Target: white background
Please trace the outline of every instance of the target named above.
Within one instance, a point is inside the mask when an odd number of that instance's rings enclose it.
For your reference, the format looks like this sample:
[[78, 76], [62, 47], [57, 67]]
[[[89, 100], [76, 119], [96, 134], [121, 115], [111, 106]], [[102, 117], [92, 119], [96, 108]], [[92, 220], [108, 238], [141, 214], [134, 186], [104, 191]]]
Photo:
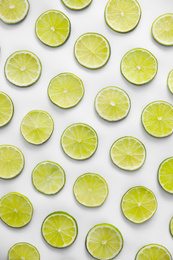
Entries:
[[[0, 144], [9, 144], [14, 145], [21, 149], [24, 154], [26, 162], [23, 172], [13, 180], [0, 180], [0, 197], [12, 191], [17, 191], [27, 196], [33, 204], [34, 212], [32, 220], [25, 228], [15, 229], [9, 227], [0, 220], [0, 260], [7, 260], [7, 253], [10, 247], [17, 242], [26, 241], [36, 246], [40, 252], [41, 260], [85, 260], [93, 259], [87, 252], [85, 248], [85, 237], [90, 228], [96, 224], [106, 222], [115, 225], [122, 233], [124, 240], [124, 246], [122, 252], [117, 256], [116, 260], [134, 260], [136, 252], [143, 246], [150, 243], [156, 243], [164, 245], [173, 253], [173, 241], [169, 231], [169, 222], [173, 214], [173, 195], [166, 193], [159, 185], [157, 179], [157, 171], [160, 163], [166, 158], [173, 155], [172, 136], [161, 139], [157, 139], [147, 134], [142, 126], [140, 118], [143, 108], [150, 102], [156, 100], [164, 100], [172, 103], [173, 96], [169, 91], [166, 84], [168, 72], [173, 68], [173, 47], [162, 46], [153, 40], [151, 33], [151, 25], [155, 18], [162, 14], [173, 11], [173, 0], [139, 0], [142, 10], [142, 16], [139, 24], [135, 30], [126, 34], [116, 33], [107, 26], [104, 19], [104, 10], [107, 0], [94, 0], [89, 7], [81, 11], [73, 11], [65, 7], [60, 0], [30, 0], [30, 10], [25, 20], [16, 25], [7, 25], [0, 21], [0, 43], [1, 47], [0, 62], [0, 90], [6, 92], [12, 99], [14, 103], [14, 115], [11, 122], [6, 126], [0, 129]], [[92, 126], [98, 132], [99, 142], [97, 151], [90, 159], [83, 161], [76, 161], [69, 158], [64, 154], [60, 145], [60, 138], [63, 131], [66, 127], [75, 122], [83, 122]], [[4, 64], [8, 56], [14, 52], [21, 49], [33, 51], [41, 60], [43, 69], [41, 77], [37, 83], [27, 88], [19, 88], [7, 82], [4, 75]], [[148, 84], [141, 86], [136, 86], [127, 82], [120, 73], [120, 62], [123, 55], [129, 50], [136, 47], [141, 47], [149, 50], [157, 57], [159, 68], [156, 77]], [[88, 70], [79, 65], [75, 59], [73, 52], [74, 43], [79, 36], [87, 32], [97, 32], [103, 34], [111, 44], [111, 57], [106, 66], [98, 70]], [[73, 245], [66, 249], [59, 250], [51, 247], [43, 239], [41, 233], [41, 224], [47, 215], [57, 210], [65, 211], [74, 216], [78, 223], [79, 231], [77, 239]], [[136, 225], [125, 219], [120, 208], [120, 202], [123, 195], [128, 189], [137, 185], [143, 185], [151, 189], [156, 195], [158, 202], [158, 208], [155, 215], [148, 221], [143, 224]], [[41, 43], [36, 37], [34, 29], [36, 19], [41, 13], [50, 9], [56, 9], [65, 13], [71, 21], [71, 35], [65, 44], [57, 48], [50, 48]], [[71, 72], [82, 78], [85, 88], [85, 94], [82, 101], [74, 108], [67, 110], [62, 110], [51, 103], [47, 94], [47, 88], [52, 77], [63, 72]], [[96, 114], [94, 107], [94, 100], [98, 91], [107, 86], [113, 85], [122, 88], [129, 94], [132, 103], [131, 110], [127, 118], [119, 122], [111, 123], [105, 121]], [[146, 161], [142, 168], [134, 172], [127, 172], [119, 169], [110, 161], [109, 150], [114, 140], [126, 135], [131, 135], [138, 138], [145, 144], [147, 151]], [[86, 172], [98, 173], [106, 179], [109, 187], [109, 195], [106, 201], [101, 207], [93, 209], [86, 208], [76, 202], [72, 190], [73, 184], [77, 177]], [[31, 173], [36, 164], [45, 160], [51, 160], [57, 162], [64, 168], [67, 180], [64, 188], [56, 196], [46, 196], [35, 190], [31, 182]], [[47, 142], [39, 146], [31, 145], [24, 140], [20, 133], [20, 124], [24, 116], [32, 109], [41, 109], [47, 111], [53, 117], [55, 125], [53, 134]]]

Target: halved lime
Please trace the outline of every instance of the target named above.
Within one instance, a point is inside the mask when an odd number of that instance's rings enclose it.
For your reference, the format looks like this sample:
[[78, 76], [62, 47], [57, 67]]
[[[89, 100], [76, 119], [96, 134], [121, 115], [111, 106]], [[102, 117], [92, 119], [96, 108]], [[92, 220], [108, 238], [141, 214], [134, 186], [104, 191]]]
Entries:
[[128, 114], [130, 110], [131, 104], [130, 99], [126, 92], [122, 89], [115, 87], [112, 86], [104, 88], [102, 90], [97, 93], [95, 100], [95, 107], [96, 111], [100, 117], [108, 121], [118, 121], [126, 117]]
[[104, 223], [103, 224], [99, 224], [90, 229], [86, 237], [86, 248], [91, 256], [99, 260], [104, 260], [102, 259], [108, 260], [112, 259], [118, 255], [122, 249], [123, 247], [123, 238], [121, 232], [114, 226], [110, 224]]
[[54, 123], [52, 118], [46, 111], [40, 110], [33, 110], [26, 114], [26, 115], [23, 119], [20, 127], [22, 136], [23, 136], [26, 141], [32, 144], [38, 145], [43, 143], [49, 139], [52, 134], [54, 127]]
[[122, 137], [116, 140], [111, 147], [110, 152], [110, 156], [112, 160], [113, 163], [120, 168], [124, 170], [133, 171], [139, 169], [144, 164], [146, 157], [146, 150], [144, 145], [141, 141], [134, 137], [130, 136], [124, 136], [126, 137]]
[[76, 1], [72, 0], [62, 0], [63, 4], [69, 8], [75, 10], [80, 10], [85, 8], [89, 5], [91, 4], [92, 0], [74, 0]]
[[168, 192], [173, 194], [173, 157], [170, 157], [166, 159], [160, 164], [158, 171], [158, 179], [159, 183], [164, 190]]
[[145, 49], [140, 48], [136, 48], [127, 52], [123, 57], [121, 61], [121, 72], [124, 77], [131, 83], [136, 85], [140, 85], [145, 84], [152, 80], [156, 75], [158, 69], [158, 65], [157, 60], [152, 53]]
[[109, 27], [115, 31], [123, 33], [128, 32], [132, 30], [136, 27], [139, 22], [141, 15], [141, 9], [139, 3], [135, 0], [120, 0], [122, 1], [116, 0], [109, 0], [106, 6], [105, 11], [105, 20]]
[[172, 260], [172, 257], [170, 253], [166, 248], [161, 245], [155, 244], [150, 244], [143, 247], [138, 251], [136, 255], [135, 260]]
[[97, 33], [85, 33], [79, 37], [75, 43], [74, 49], [74, 53], [76, 58], [79, 63], [80, 64], [85, 67], [91, 69], [97, 69], [104, 66], [108, 61], [110, 56], [110, 47], [109, 43], [105, 37]]
[[39, 78], [41, 74], [42, 66], [41, 68], [41, 63], [38, 57], [33, 53], [29, 51], [23, 50], [22, 51], [18, 51], [9, 56], [5, 64], [5, 75], [8, 81], [13, 84], [20, 87], [26, 87], [31, 85], [35, 83]]
[[3, 222], [7, 224], [8, 226], [17, 228], [22, 227], [26, 225], [31, 221], [33, 213], [33, 207], [31, 203], [27, 197], [19, 193], [15, 192], [11, 192], [2, 197], [0, 201], [0, 216]]
[[83, 160], [88, 158], [92, 156], [95, 152], [97, 148], [98, 144], [98, 137], [96, 131], [90, 126], [86, 124], [82, 123], [75, 123], [66, 128], [63, 133], [61, 137], [61, 144], [62, 148], [67, 155], [73, 159], [79, 160]]
[[172, 236], [173, 236], [173, 217], [172, 217], [169, 224], [169, 229]]
[[8, 260], [40, 260], [40, 255], [36, 247], [28, 243], [24, 242], [19, 242], [21, 243], [17, 243], [10, 248], [8, 252]]
[[168, 75], [167, 81], [167, 85], [171, 93], [173, 94], [173, 71], [172, 69]]
[[5, 93], [0, 91], [0, 127], [1, 127], [9, 123], [13, 116], [14, 108], [13, 102], [12, 101], [10, 97]]
[[54, 162], [49, 161], [45, 161], [38, 164], [37, 165], [34, 169], [32, 173], [32, 182], [34, 186], [38, 191], [47, 195], [50, 195], [58, 193], [64, 186], [65, 184], [66, 176], [65, 178], [65, 173], [61, 166], [58, 164]]
[[53, 78], [50, 82], [48, 88], [48, 95], [51, 101], [56, 105], [62, 108], [70, 108], [75, 106], [79, 103], [82, 98], [84, 94], [84, 88], [82, 80], [75, 75], [71, 73], [61, 73]]
[[150, 103], [149, 103], [143, 110], [141, 118], [144, 129], [151, 135], [155, 137], [165, 137], [170, 135], [173, 131], [173, 105], [165, 101], [155, 101]]
[[3, 22], [11, 24], [14, 24], [19, 22], [23, 20], [26, 16], [29, 10], [29, 4], [28, 0], [0, 0], [0, 18]]
[[155, 196], [153, 192], [149, 189], [143, 186], [137, 186], [129, 189], [123, 196], [121, 202], [121, 208], [124, 215], [128, 220], [134, 223], [139, 224], [144, 222], [151, 218], [153, 216], [157, 209], [157, 201]]
[[63, 13], [57, 10], [48, 10], [40, 15], [37, 20], [35, 25], [35, 29], [36, 35], [41, 42], [51, 47], [57, 47], [65, 43], [68, 38], [70, 34], [70, 30], [71, 26], [69, 18]]
[[77, 223], [75, 219], [72, 216], [65, 212], [58, 211], [51, 214], [47, 216], [43, 222], [41, 230], [42, 234], [43, 237], [48, 244], [53, 247], [60, 248], [64, 248], [70, 246], [75, 240], [77, 236], [78, 230]]
[[159, 43], [163, 45], [167, 45], [168, 46], [173, 45], [173, 13], [168, 13], [160, 16], [153, 22], [151, 30], [153, 38]]

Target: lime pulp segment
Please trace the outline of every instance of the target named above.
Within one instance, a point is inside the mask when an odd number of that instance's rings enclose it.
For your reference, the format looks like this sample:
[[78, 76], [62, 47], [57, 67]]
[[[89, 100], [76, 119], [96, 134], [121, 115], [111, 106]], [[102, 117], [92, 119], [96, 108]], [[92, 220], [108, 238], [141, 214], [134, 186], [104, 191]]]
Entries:
[[173, 216], [170, 221], [169, 226], [170, 233], [173, 237]]
[[62, 0], [63, 4], [69, 8], [75, 10], [80, 10], [85, 8], [89, 5], [91, 4], [92, 0], [74, 0], [76, 1], [72, 0]]
[[168, 75], [167, 84], [169, 89], [172, 94], [173, 94], [173, 71], [172, 69]]
[[155, 244], [150, 244], [143, 247], [138, 251], [136, 255], [135, 260], [156, 260], [154, 259], [163, 260], [172, 260], [172, 257], [170, 253], [166, 248], [161, 245]]
[[10, 97], [5, 93], [0, 91], [0, 127], [1, 127], [9, 123], [13, 116], [14, 108], [13, 102], [12, 101]]
[[40, 260], [40, 255], [36, 247], [28, 243], [24, 242], [19, 242], [21, 243], [17, 243], [10, 248], [8, 252], [8, 260], [24, 260], [22, 259], [29, 260]]
[[164, 190], [168, 192], [173, 194], [173, 157], [171, 157], [166, 159], [160, 164], [158, 172], [158, 179], [159, 183]]

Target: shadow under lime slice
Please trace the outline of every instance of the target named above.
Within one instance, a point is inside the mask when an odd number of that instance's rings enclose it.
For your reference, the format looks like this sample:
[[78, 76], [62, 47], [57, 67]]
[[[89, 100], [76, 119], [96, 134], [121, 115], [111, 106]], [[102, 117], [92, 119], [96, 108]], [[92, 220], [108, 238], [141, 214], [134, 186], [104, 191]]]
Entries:
[[136, 255], [135, 260], [156, 260], [154, 259], [161, 260], [172, 260], [172, 257], [170, 253], [164, 246], [156, 244], [150, 244], [143, 247], [138, 251]]
[[5, 93], [0, 91], [0, 127], [1, 127], [9, 123], [13, 116], [14, 108], [13, 102], [12, 101], [10, 97]]
[[173, 194], [173, 157], [172, 157], [165, 159], [160, 165], [158, 171], [158, 179], [159, 183], [164, 190], [168, 192]]
[[72, 0], [62, 0], [63, 4], [69, 8], [75, 10], [80, 10], [85, 8], [89, 5], [91, 4], [92, 0], [74, 0], [76, 1]]
[[8, 260], [40, 260], [40, 255], [36, 247], [28, 243], [24, 242], [14, 244], [9, 250], [8, 253]]
[[172, 69], [168, 75], [167, 81], [167, 85], [171, 93], [173, 94], [173, 71]]

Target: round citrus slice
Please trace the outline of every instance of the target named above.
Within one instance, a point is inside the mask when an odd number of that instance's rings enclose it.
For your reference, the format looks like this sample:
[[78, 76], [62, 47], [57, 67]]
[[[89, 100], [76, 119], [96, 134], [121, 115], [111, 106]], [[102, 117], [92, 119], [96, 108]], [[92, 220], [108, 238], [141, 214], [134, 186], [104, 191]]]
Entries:
[[75, 219], [72, 216], [65, 212], [58, 211], [51, 214], [47, 216], [43, 222], [41, 230], [42, 232], [43, 237], [48, 244], [53, 247], [58, 248], [64, 248], [70, 246], [75, 240], [77, 236], [78, 230], [77, 223]]
[[8, 252], [8, 260], [40, 260], [40, 255], [36, 247], [28, 243], [24, 242], [19, 242], [21, 243], [17, 243], [10, 248]]
[[54, 123], [52, 117], [46, 112], [42, 110], [31, 110], [23, 119], [21, 125], [21, 133], [25, 140], [30, 143], [33, 144], [38, 145], [43, 143], [49, 139], [53, 131], [54, 127]]
[[70, 30], [71, 24], [70, 26], [70, 21], [67, 16], [63, 13], [57, 10], [48, 10], [40, 15], [37, 20], [35, 26], [36, 35], [41, 42], [51, 47], [57, 47], [65, 43], [68, 38], [70, 34]]
[[74, 0], [76, 1], [72, 0], [62, 0], [63, 4], [69, 8], [75, 10], [80, 10], [85, 8], [91, 4], [92, 0]]
[[171, 93], [173, 94], [173, 71], [172, 69], [168, 75], [167, 81], [167, 85]]
[[173, 170], [172, 172], [173, 166], [173, 157], [172, 157], [165, 159], [160, 165], [158, 171], [158, 179], [159, 183], [164, 190], [168, 192], [173, 194]]
[[135, 260], [156, 260], [154, 259], [161, 260], [172, 260], [172, 257], [170, 253], [166, 248], [161, 245], [155, 244], [150, 244], [143, 247], [138, 251], [136, 255]]
[[82, 80], [73, 74], [71, 73], [61, 73], [53, 78], [50, 82], [48, 88], [48, 95], [51, 101], [56, 105], [62, 108], [70, 108], [75, 106], [79, 103], [82, 98], [84, 94], [84, 88]]
[[9, 123], [13, 116], [14, 108], [13, 102], [12, 101], [10, 97], [5, 93], [0, 91], [0, 127], [1, 127]]
[[149, 189], [145, 187], [141, 186], [135, 186], [137, 187], [133, 187], [126, 192], [123, 196], [121, 202], [121, 208], [124, 215], [128, 220], [134, 223], [139, 224], [144, 222], [151, 218], [153, 216], [157, 209], [157, 201], [155, 196], [153, 192]]
[[95, 258], [99, 260], [103, 260], [104, 259], [108, 260], [112, 259], [118, 255], [122, 249], [123, 247], [123, 238], [121, 233], [117, 228], [110, 224], [104, 223], [103, 224], [99, 224], [90, 229], [86, 237], [86, 248], [90, 255]]
[[106, 6], [105, 11], [105, 20], [109, 27], [115, 31], [123, 33], [128, 32], [132, 30], [136, 27], [139, 22], [141, 15], [141, 9], [139, 3], [135, 0], [120, 0], [122, 1], [116, 0], [109, 0]]
[[170, 233], [173, 237], [173, 216], [170, 221], [169, 226]]
[[139, 48], [135, 48], [126, 53], [123, 57], [121, 61], [121, 72], [124, 77], [131, 83], [136, 85], [140, 85], [145, 84], [152, 80], [156, 75], [158, 68], [157, 60], [156, 59], [152, 53], [145, 49]]
[[139, 169], [144, 164], [146, 157], [146, 151], [145, 147], [141, 141], [140, 141], [136, 138], [130, 136], [126, 136], [121, 138], [120, 138], [114, 142], [110, 150], [110, 156], [111, 158], [113, 163], [120, 168], [124, 170], [133, 171]]
[[141, 118], [144, 129], [151, 135], [155, 137], [160, 137], [158, 138], [169, 136], [173, 131], [173, 107], [170, 103], [163, 101], [154, 101], [147, 105], [143, 110]]
[[74, 49], [74, 53], [76, 58], [79, 63], [80, 64], [85, 67], [91, 69], [97, 69], [104, 66], [108, 61], [110, 56], [110, 47], [109, 43], [105, 37], [97, 33], [85, 33], [79, 37], [75, 43]]
[[33, 213], [33, 207], [31, 203], [28, 198], [21, 194], [16, 192], [11, 192], [1, 198], [0, 203], [0, 216], [3, 222], [7, 224], [8, 226], [16, 228], [22, 227], [26, 225], [31, 221]]
[[98, 139], [96, 131], [90, 126], [86, 124], [81, 123], [77, 123], [71, 125], [65, 129], [61, 137], [61, 144], [62, 148], [67, 155], [73, 159], [79, 160], [83, 160], [88, 158], [92, 156], [95, 152], [97, 148], [98, 144]]

